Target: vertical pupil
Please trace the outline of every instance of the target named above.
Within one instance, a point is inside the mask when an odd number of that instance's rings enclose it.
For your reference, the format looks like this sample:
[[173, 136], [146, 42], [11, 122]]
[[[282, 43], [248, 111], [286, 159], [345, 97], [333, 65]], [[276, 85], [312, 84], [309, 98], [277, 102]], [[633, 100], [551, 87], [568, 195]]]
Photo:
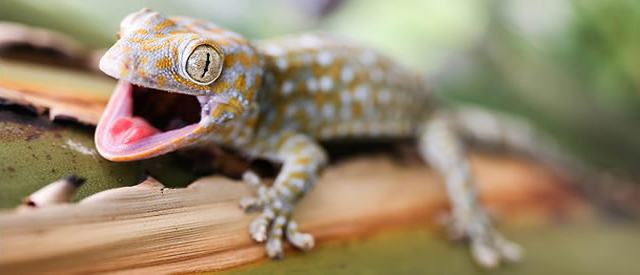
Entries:
[[207, 73], [210, 62], [210, 53], [205, 53], [207, 54], [207, 58], [205, 63], [203, 73], [202, 73], [201, 77], [202, 79], [205, 75]]

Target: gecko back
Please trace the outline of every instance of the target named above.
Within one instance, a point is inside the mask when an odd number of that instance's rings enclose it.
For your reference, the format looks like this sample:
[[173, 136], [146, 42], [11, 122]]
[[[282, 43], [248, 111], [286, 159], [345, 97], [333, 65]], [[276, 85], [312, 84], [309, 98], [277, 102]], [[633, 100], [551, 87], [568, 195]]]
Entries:
[[325, 33], [309, 33], [301, 35], [261, 41], [256, 45], [259, 52], [265, 59], [265, 82], [259, 99], [266, 122], [261, 134], [272, 134], [283, 129], [298, 130], [320, 139], [351, 137], [385, 137], [408, 136], [415, 127], [415, 123], [424, 117], [434, 104], [423, 78], [393, 60], [370, 49]]

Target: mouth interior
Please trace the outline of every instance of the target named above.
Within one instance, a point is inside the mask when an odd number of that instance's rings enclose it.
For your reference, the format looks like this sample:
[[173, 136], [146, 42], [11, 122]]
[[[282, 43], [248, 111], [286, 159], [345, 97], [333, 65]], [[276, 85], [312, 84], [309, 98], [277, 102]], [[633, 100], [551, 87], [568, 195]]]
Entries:
[[152, 150], [156, 147], [170, 142], [187, 134], [198, 126], [200, 119], [201, 105], [197, 97], [193, 96], [175, 93], [139, 86], [124, 81], [115, 89], [113, 109], [106, 111], [106, 124], [107, 142], [103, 142], [101, 135], [99, 145], [104, 148], [118, 149], [122, 152]]
[[201, 106], [196, 97], [189, 95], [168, 92], [140, 86], [132, 85], [133, 117], [138, 117], [143, 119], [149, 124], [161, 132], [165, 132], [184, 127], [199, 122], [201, 118]]

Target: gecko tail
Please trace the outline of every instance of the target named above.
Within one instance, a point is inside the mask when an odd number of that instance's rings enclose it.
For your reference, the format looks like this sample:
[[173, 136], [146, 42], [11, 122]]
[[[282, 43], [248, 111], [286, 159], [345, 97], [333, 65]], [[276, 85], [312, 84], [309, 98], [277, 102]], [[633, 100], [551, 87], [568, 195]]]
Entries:
[[623, 176], [599, 169], [583, 161], [568, 150], [559, 145], [555, 139], [538, 130], [529, 122], [516, 116], [500, 112], [468, 106], [461, 106], [451, 110], [447, 114], [463, 139], [472, 146], [476, 145], [510, 151], [525, 155], [545, 164], [550, 167], [569, 184], [572, 189], [576, 190], [604, 209], [619, 216], [632, 217], [640, 217], [640, 185]]

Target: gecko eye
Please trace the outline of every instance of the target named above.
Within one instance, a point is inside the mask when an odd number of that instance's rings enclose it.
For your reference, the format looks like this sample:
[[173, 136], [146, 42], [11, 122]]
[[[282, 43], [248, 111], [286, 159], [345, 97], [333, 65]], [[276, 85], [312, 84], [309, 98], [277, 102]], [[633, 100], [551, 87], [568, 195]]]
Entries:
[[203, 44], [196, 47], [187, 58], [185, 66], [185, 71], [192, 81], [200, 85], [208, 85], [212, 83], [220, 76], [223, 65], [223, 58], [216, 48], [206, 44]]

